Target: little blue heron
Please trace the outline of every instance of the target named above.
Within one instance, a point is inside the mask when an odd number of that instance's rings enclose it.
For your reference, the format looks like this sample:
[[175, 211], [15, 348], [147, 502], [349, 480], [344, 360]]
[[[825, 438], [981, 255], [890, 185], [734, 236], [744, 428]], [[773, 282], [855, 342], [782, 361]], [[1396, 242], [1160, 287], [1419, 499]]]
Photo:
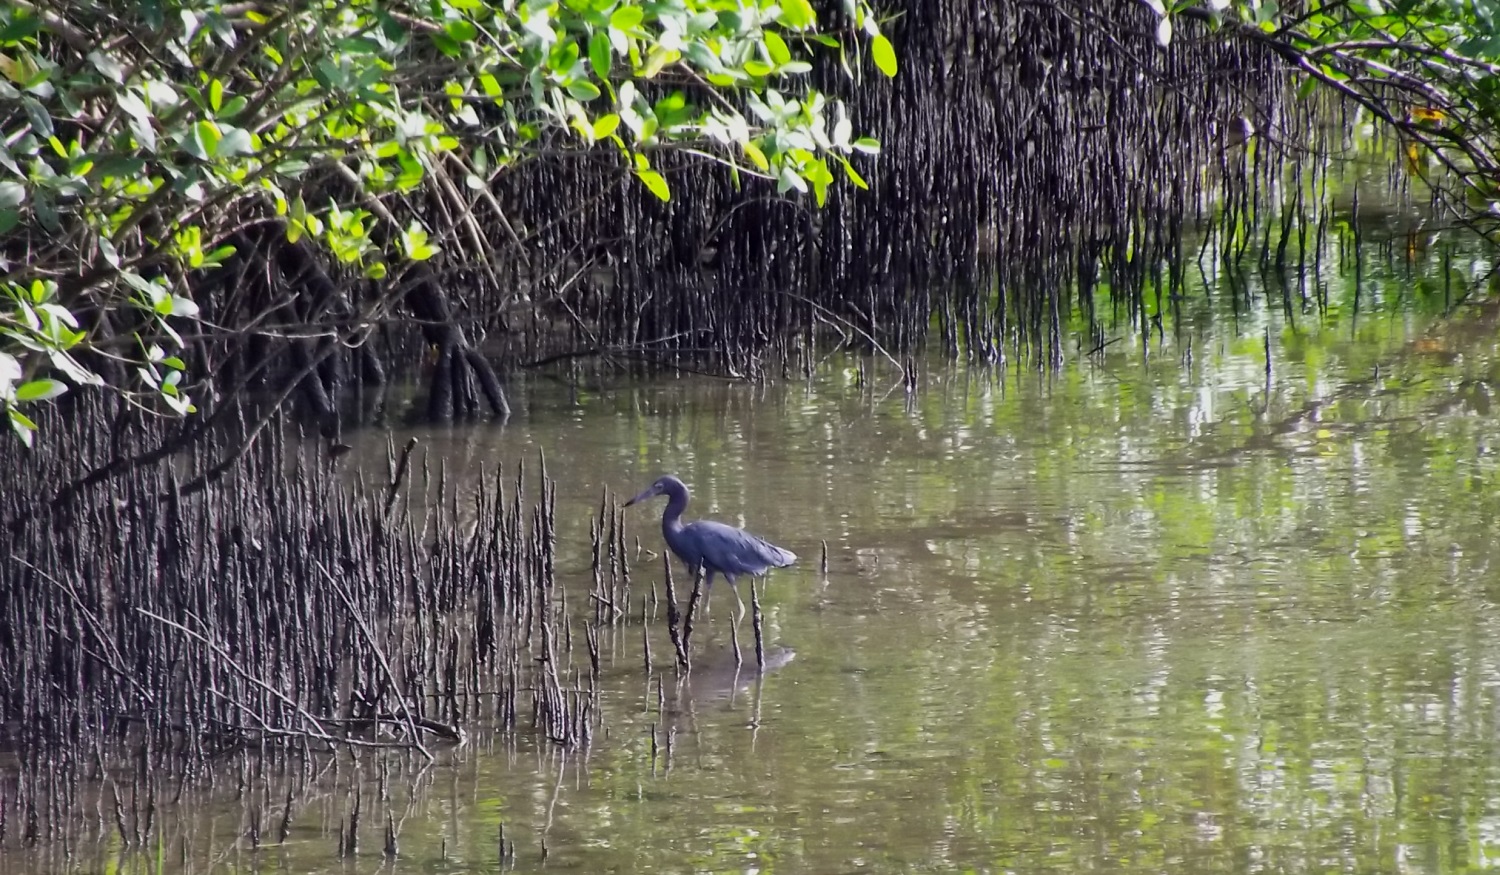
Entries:
[[739, 528], [708, 520], [699, 520], [685, 525], [680, 518], [689, 501], [689, 489], [678, 477], [668, 475], [660, 478], [649, 488], [625, 503], [626, 507], [658, 495], [667, 495], [668, 502], [662, 518], [663, 536], [672, 552], [687, 565], [691, 574], [701, 568], [705, 575], [705, 590], [711, 587], [715, 573], [723, 574], [735, 591], [740, 619], [744, 613], [744, 605], [735, 587], [737, 575], [763, 576], [769, 569], [790, 566], [797, 560], [795, 555]]

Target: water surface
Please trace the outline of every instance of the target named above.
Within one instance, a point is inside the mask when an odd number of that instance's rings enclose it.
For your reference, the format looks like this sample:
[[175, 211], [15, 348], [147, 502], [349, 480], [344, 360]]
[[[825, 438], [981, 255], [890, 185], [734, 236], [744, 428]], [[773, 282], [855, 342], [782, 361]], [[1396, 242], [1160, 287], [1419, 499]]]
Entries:
[[[1500, 743], [1497, 738], [1500, 429], [1490, 409], [1499, 363], [1494, 307], [1465, 305], [1446, 323], [1402, 309], [1355, 318], [1269, 312], [1194, 322], [1142, 349], [1125, 341], [1049, 376], [1021, 368], [974, 370], [927, 362], [912, 396], [876, 360], [827, 367], [816, 380], [756, 386], [687, 376], [651, 382], [520, 380], [512, 423], [410, 432], [460, 480], [544, 458], [559, 487], [560, 575], [576, 607], [590, 587], [588, 523], [606, 489], [621, 498], [672, 472], [695, 489], [690, 513], [744, 525], [801, 555], [798, 567], [773, 574], [762, 598], [775, 672], [735, 671], [726, 646], [730, 599], [718, 592], [691, 678], [677, 678], [661, 622], [649, 626], [655, 669], [645, 672], [638, 618], [606, 633], [602, 729], [589, 750], [566, 752], [533, 739], [479, 739], [425, 767], [396, 756], [384, 762], [395, 791], [378, 799], [379, 759], [331, 762], [323, 772], [262, 787], [257, 808], [223, 778], [163, 814], [161, 838], [147, 851], [121, 851], [117, 838], [37, 854], [0, 853], [0, 872], [42, 869], [166, 871], [400, 871], [859, 872], [1447, 872], [1482, 868], [1500, 856]], [[387, 433], [355, 433], [346, 466], [382, 476]], [[277, 821], [289, 786], [299, 793], [286, 841], [251, 849], [248, 824]], [[659, 502], [629, 510], [631, 542], [660, 551]], [[355, 862], [339, 860], [337, 839], [360, 781], [365, 789]], [[661, 578], [659, 562], [643, 557], [634, 568], [636, 598]], [[381, 856], [387, 825], [400, 839], [394, 861]]]

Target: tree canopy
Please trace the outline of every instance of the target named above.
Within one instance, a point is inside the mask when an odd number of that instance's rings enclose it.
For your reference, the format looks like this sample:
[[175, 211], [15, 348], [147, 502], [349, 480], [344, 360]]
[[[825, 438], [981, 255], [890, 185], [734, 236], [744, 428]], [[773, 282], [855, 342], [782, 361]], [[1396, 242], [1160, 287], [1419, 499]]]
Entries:
[[[854, 79], [897, 72], [896, 51], [866, 0], [841, 0], [820, 14], [809, 0], [355, 0], [286, 5], [253, 0], [16, 0], [0, 13], [0, 401], [15, 432], [29, 442], [37, 426], [25, 411], [76, 386], [103, 386], [145, 410], [182, 414], [214, 384], [182, 346], [246, 326], [217, 323], [199, 290], [255, 236], [269, 235], [316, 251], [344, 277], [363, 278], [382, 291], [343, 308], [336, 337], [325, 323], [306, 331], [356, 346], [370, 325], [392, 318], [414, 269], [461, 244], [482, 255], [487, 237], [521, 238], [503, 194], [518, 170], [563, 156], [586, 160], [666, 201], [673, 196], [669, 154], [715, 162], [735, 181], [759, 176], [782, 194], [822, 202], [838, 179], [863, 188], [860, 161], [879, 150], [841, 101], [814, 88], [818, 64]], [[1144, 7], [1165, 50], [1190, 51], [1205, 38], [1263, 45], [1307, 91], [1352, 103], [1398, 137], [1401, 159], [1464, 219], [1495, 235], [1500, 205], [1500, 27], [1492, 0], [1316, 0], [1282, 4], [1269, 0], [1145, 1], [1100, 12], [1085, 3], [1062, 13], [1077, 27], [1139, 28]]]
[[[729, 174], [773, 179], [780, 192], [807, 192], [821, 203], [838, 176], [865, 185], [851, 159], [880, 149], [877, 140], [859, 136], [843, 105], [810, 86], [813, 55], [828, 53], [854, 78], [868, 66], [895, 76], [896, 55], [865, 0], [843, 0], [834, 27], [820, 21], [809, 0], [363, 0], [290, 4], [209, 0], [19, 0], [0, 9], [0, 239], [0, 400], [15, 431], [29, 443], [36, 427], [24, 408], [80, 385], [105, 385], [146, 409], [182, 413], [194, 410], [182, 333], [215, 332], [193, 298], [194, 279], [233, 258], [237, 234], [270, 226], [290, 241], [313, 242], [348, 273], [378, 281], [432, 257], [464, 226], [473, 199], [488, 203], [490, 227], [507, 227], [507, 214], [493, 195], [510, 171], [542, 156], [579, 153], [604, 158], [664, 201], [673, 193], [658, 165], [663, 152], [687, 152], [720, 163]], [[361, 307], [354, 324], [378, 320], [399, 298], [399, 283]]]

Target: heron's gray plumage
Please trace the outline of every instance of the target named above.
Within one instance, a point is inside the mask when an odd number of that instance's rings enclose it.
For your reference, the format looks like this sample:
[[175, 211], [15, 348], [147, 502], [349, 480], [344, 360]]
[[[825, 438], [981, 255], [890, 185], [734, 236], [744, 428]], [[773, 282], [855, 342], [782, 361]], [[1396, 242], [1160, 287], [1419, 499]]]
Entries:
[[705, 587], [710, 587], [716, 573], [723, 574], [732, 587], [738, 575], [762, 576], [772, 568], [791, 566], [796, 560], [796, 555], [742, 529], [705, 519], [683, 524], [681, 517], [690, 499], [688, 487], [678, 478], [668, 475], [660, 478], [649, 488], [624, 504], [629, 506], [657, 495], [667, 495], [668, 502], [662, 518], [663, 536], [672, 552], [688, 566], [691, 573], [702, 567], [705, 577]]

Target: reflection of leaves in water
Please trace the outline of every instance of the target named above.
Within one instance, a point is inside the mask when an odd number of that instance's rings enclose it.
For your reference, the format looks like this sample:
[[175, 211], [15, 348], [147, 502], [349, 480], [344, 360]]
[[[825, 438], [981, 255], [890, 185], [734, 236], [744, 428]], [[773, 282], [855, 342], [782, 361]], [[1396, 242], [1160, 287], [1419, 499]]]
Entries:
[[[443, 840], [466, 860], [492, 860], [494, 799], [502, 798], [507, 833], [534, 862], [537, 825], [550, 820], [548, 865], [601, 871], [624, 860], [665, 870], [734, 866], [803, 871], [953, 869], [968, 865], [1020, 871], [1241, 872], [1252, 855], [1266, 871], [1303, 871], [1314, 858], [1382, 872], [1402, 853], [1439, 872], [1472, 867], [1474, 825], [1489, 822], [1500, 765], [1497, 549], [1500, 505], [1500, 425], [1481, 410], [1500, 371], [1500, 333], [1486, 304], [1473, 304], [1439, 327], [1406, 311], [1297, 323], [1258, 309], [1167, 335], [1146, 360], [1127, 343], [1047, 379], [929, 367], [911, 408], [847, 381], [751, 387], [687, 380], [601, 393], [585, 402], [584, 419], [535, 417], [526, 430], [475, 430], [453, 447], [452, 476], [545, 446], [562, 508], [597, 508], [601, 484], [629, 484], [671, 470], [695, 483], [705, 515], [755, 527], [809, 558], [826, 538], [832, 555], [826, 586], [810, 566], [771, 578], [763, 595], [778, 642], [798, 656], [755, 688], [717, 675], [706, 651], [680, 694], [657, 641], [658, 673], [647, 678], [639, 662], [639, 624], [603, 641], [606, 733], [573, 759], [528, 748], [467, 759], [403, 825], [402, 854], [436, 861]], [[586, 585], [588, 514], [559, 511], [558, 567], [572, 600]], [[634, 565], [633, 600], [649, 592], [659, 561]], [[704, 625], [704, 646], [723, 649], [727, 634], [717, 619]], [[1272, 336], [1272, 392], [1265, 393], [1264, 338]], [[626, 533], [657, 544], [654, 523]], [[656, 710], [659, 678], [666, 678], [665, 715]]]

